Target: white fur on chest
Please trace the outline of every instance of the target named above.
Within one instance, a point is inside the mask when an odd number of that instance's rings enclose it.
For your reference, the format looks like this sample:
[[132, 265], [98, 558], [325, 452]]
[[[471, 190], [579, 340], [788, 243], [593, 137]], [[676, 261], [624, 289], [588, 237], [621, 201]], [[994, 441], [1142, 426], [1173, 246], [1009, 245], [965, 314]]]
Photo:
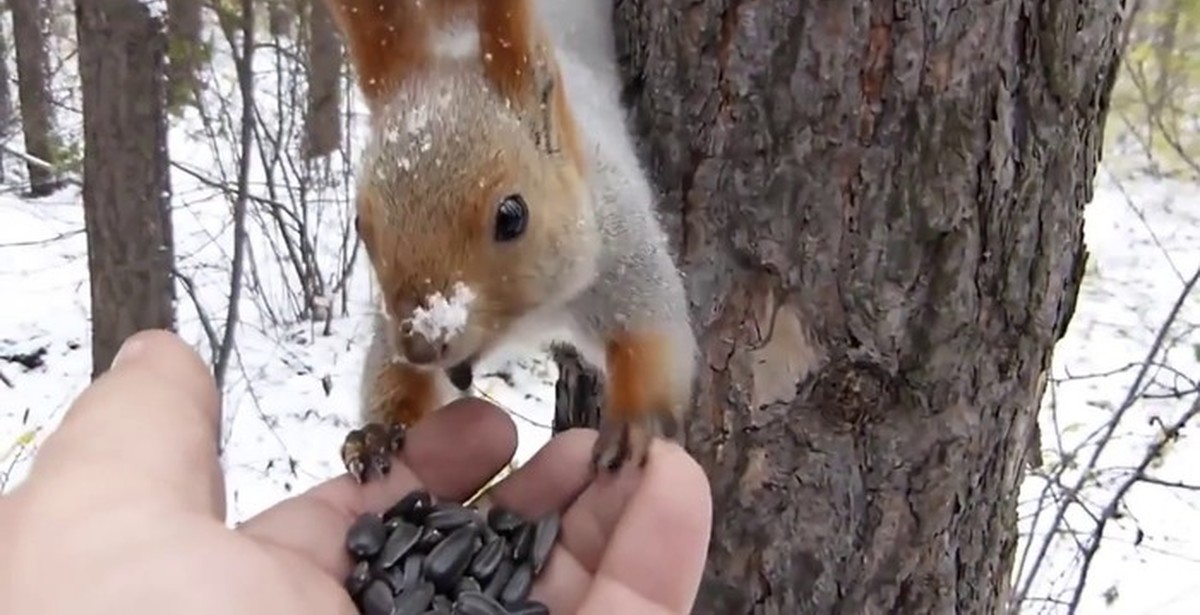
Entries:
[[477, 58], [481, 48], [480, 38], [477, 25], [469, 20], [459, 20], [448, 25], [435, 32], [432, 39], [432, 50], [436, 56], [446, 59], [464, 60]]

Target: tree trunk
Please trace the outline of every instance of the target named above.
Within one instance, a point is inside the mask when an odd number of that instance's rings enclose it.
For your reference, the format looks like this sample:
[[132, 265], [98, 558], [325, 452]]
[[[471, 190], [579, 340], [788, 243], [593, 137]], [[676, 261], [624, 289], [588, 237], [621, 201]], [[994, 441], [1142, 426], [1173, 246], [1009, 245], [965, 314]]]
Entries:
[[85, 139], [83, 197], [88, 246], [92, 314], [93, 378], [105, 371], [123, 339], [142, 328], [174, 328], [173, 250], [166, 120], [166, 56], [168, 41], [163, 20], [139, 0], [76, 0]]
[[710, 473], [715, 501], [713, 541], [697, 614], [994, 613], [1005, 607], [1016, 537], [1016, 502], [1038, 404], [1037, 376], [1050, 365], [1052, 346], [1067, 324], [1083, 270], [1083, 206], [1090, 201], [1110, 91], [1117, 66], [1118, 3], [1015, 0], [973, 2], [618, 0], [617, 42], [634, 119], [687, 282], [704, 359], [686, 443]]
[[289, 0], [268, 0], [268, 26], [269, 32], [272, 37], [285, 37], [292, 36], [295, 19], [295, 4]]
[[[46, 42], [46, 14], [43, 0], [9, 0], [13, 24], [13, 33], [18, 79], [18, 92], [26, 153], [39, 160], [54, 165], [57, 157], [57, 140], [54, 133], [49, 72], [48, 52]], [[42, 165], [29, 161], [27, 166], [31, 196], [45, 196], [57, 189], [57, 179], [54, 173]]]
[[307, 60], [308, 100], [306, 122], [305, 158], [313, 158], [326, 156], [339, 148], [341, 141], [340, 89], [341, 85], [342, 47], [337, 31], [324, 2], [310, 2], [308, 56]]
[[[10, 85], [10, 75], [7, 60], [10, 52], [6, 33], [0, 27], [0, 142], [4, 142], [16, 125], [13, 109]], [[5, 166], [4, 151], [0, 149], [0, 183], [5, 180]], [[0, 4], [0, 16], [3, 12], [3, 4]]]
[[202, 3], [198, 0], [167, 0], [167, 20], [169, 36], [168, 66], [167, 70], [168, 86], [168, 106], [173, 109], [193, 102], [200, 86], [199, 71], [203, 63], [204, 49], [201, 39], [202, 29]]

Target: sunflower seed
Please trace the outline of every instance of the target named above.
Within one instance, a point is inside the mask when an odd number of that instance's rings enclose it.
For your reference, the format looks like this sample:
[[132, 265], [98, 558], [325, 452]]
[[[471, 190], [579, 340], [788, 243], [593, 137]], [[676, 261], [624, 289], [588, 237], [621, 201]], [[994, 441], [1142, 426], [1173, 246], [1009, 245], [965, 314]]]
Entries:
[[436, 592], [435, 588], [432, 583], [423, 582], [402, 592], [394, 601], [394, 615], [421, 615], [430, 607]]
[[479, 592], [464, 592], [454, 604], [455, 613], [463, 615], [508, 615], [505, 607], [491, 597]]
[[415, 525], [401, 521], [388, 537], [379, 555], [377, 562], [380, 566], [387, 568], [393, 566], [415, 546], [421, 535], [421, 529]]
[[469, 564], [473, 554], [472, 549], [476, 531], [474, 527], [467, 525], [454, 531], [430, 551], [425, 560], [422, 572], [427, 580], [432, 581], [439, 591], [446, 592], [455, 587]]
[[527, 562], [517, 565], [511, 577], [502, 590], [498, 598], [504, 605], [513, 605], [523, 602], [528, 596], [532, 586], [532, 576], [533, 578], [532, 565]]
[[425, 527], [445, 532], [450, 532], [468, 524], [475, 523], [479, 515], [471, 509], [456, 504], [454, 505], [442, 505], [428, 514], [424, 521]]
[[482, 587], [478, 580], [470, 576], [463, 576], [460, 580], [455, 590], [455, 595], [460, 596], [465, 592], [475, 592], [482, 593]]
[[421, 554], [410, 554], [404, 561], [402, 568], [403, 570], [402, 581], [400, 589], [405, 590], [415, 587], [420, 583], [424, 560], [425, 556]]
[[476, 552], [469, 568], [469, 574], [477, 579], [486, 580], [495, 572], [497, 567], [507, 551], [508, 543], [502, 538], [497, 536]]
[[530, 550], [529, 559], [532, 565], [532, 571], [534, 576], [540, 575], [549, 557], [558, 536], [561, 526], [561, 519], [558, 515], [552, 514], [545, 517], [537, 523], [534, 532], [534, 536]]
[[510, 534], [524, 524], [524, 520], [512, 512], [498, 507], [490, 509], [488, 513], [488, 525], [501, 534]]
[[416, 523], [421, 523], [425, 517], [433, 508], [433, 502], [431, 494], [427, 491], [421, 490], [416, 490], [411, 492], [396, 503], [384, 515], [384, 519], [400, 518]]
[[392, 615], [394, 611], [393, 595], [390, 587], [383, 581], [378, 579], [371, 582], [364, 591], [361, 597], [362, 611], [365, 615]]
[[484, 588], [484, 593], [494, 598], [498, 598], [512, 576], [515, 567], [511, 559], [502, 559], [494, 573]]
[[445, 538], [445, 534], [441, 531], [433, 528], [425, 527], [422, 532], [421, 536], [415, 547], [416, 549], [427, 553], [436, 546]]
[[372, 573], [370, 565], [368, 561], [359, 561], [354, 567], [345, 580], [345, 587], [347, 591], [352, 597], [356, 597], [365, 589], [372, 579]]
[[549, 615], [549, 608], [544, 604], [540, 602], [532, 600], [528, 600], [516, 606], [509, 606], [508, 611], [509, 615]]
[[529, 524], [523, 524], [515, 533], [512, 538], [511, 558], [517, 561], [525, 561], [529, 556], [533, 541], [535, 528], [536, 526]]
[[386, 532], [380, 516], [370, 513], [365, 513], [356, 518], [347, 533], [345, 542], [346, 548], [350, 554], [359, 559], [371, 557], [380, 551], [384, 543]]

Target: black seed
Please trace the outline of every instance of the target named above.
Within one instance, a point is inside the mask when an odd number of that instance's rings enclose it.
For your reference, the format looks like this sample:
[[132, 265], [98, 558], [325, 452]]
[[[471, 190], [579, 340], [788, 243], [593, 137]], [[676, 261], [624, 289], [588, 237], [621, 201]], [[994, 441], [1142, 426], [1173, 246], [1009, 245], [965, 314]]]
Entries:
[[558, 536], [562, 521], [558, 515], [552, 514], [545, 517], [536, 524], [529, 557], [531, 562], [534, 576], [539, 575], [547, 561]]
[[394, 611], [393, 595], [390, 587], [383, 580], [373, 580], [364, 591], [361, 598], [362, 611], [364, 615], [392, 615]]
[[491, 597], [479, 592], [465, 592], [458, 597], [454, 605], [455, 613], [463, 615], [506, 615], [508, 611], [497, 601]]
[[386, 535], [386, 531], [379, 516], [371, 513], [364, 513], [356, 519], [346, 534], [346, 548], [352, 556], [361, 559], [370, 557], [379, 552], [383, 545]]
[[501, 534], [509, 534], [519, 528], [524, 522], [521, 518], [514, 513], [500, 508], [491, 508], [488, 513], [488, 525]]
[[345, 583], [345, 587], [347, 591], [352, 597], [356, 597], [365, 589], [372, 579], [372, 573], [370, 565], [368, 561], [359, 561], [354, 567], [346, 579]]
[[477, 531], [471, 526], [464, 526], [453, 532], [429, 552], [425, 560], [422, 572], [428, 580], [432, 581], [439, 591], [446, 592], [455, 587], [469, 564], [472, 556], [471, 546]]
[[514, 560], [519, 561], [523, 561], [528, 558], [533, 544], [534, 533], [536, 526], [529, 524], [525, 524], [520, 527], [512, 537], [512, 544], [511, 555]]
[[512, 606], [508, 607], [508, 611], [509, 615], [549, 615], [549, 608], [544, 604], [540, 602], [532, 600], [528, 600], [516, 606]]
[[384, 519], [402, 518], [415, 523], [421, 523], [425, 517], [433, 508], [433, 501], [430, 493], [423, 490], [414, 490], [408, 494], [391, 507], [384, 515]]
[[439, 544], [445, 537], [444, 533], [436, 529], [425, 527], [415, 549], [422, 551], [427, 552]]
[[449, 532], [476, 521], [478, 517], [477, 513], [471, 509], [455, 504], [441, 505], [427, 516], [424, 521], [425, 527], [445, 532]]
[[515, 567], [511, 559], [504, 558], [500, 563], [495, 572], [484, 588], [484, 593], [494, 598], [498, 598], [505, 587], [511, 578]]
[[432, 583], [422, 582], [411, 588], [405, 590], [394, 600], [394, 615], [421, 615], [429, 608], [436, 592]]
[[478, 580], [470, 576], [463, 576], [460, 580], [456, 589], [455, 590], [455, 595], [458, 596], [465, 592], [475, 592], [482, 593], [482, 587]]
[[425, 556], [420, 554], [410, 554], [404, 561], [402, 566], [403, 570], [401, 589], [409, 589], [417, 586], [421, 580], [421, 573]]
[[401, 521], [388, 537], [380, 553], [377, 563], [385, 568], [393, 566], [415, 546], [422, 533], [421, 529], [415, 525]]
[[497, 536], [476, 552], [469, 568], [469, 572], [474, 578], [486, 580], [493, 574], [507, 551], [508, 543], [502, 538]]
[[399, 594], [401, 590], [405, 588], [404, 572], [404, 568], [402, 564], [384, 570], [382, 574], [377, 577], [386, 580], [391, 587], [394, 594]]
[[450, 598], [444, 595], [439, 594], [434, 596], [431, 607], [429, 608], [436, 610], [443, 610], [448, 613], [452, 611], [453, 607], [453, 604]]
[[498, 598], [504, 605], [512, 605], [521, 603], [527, 598], [531, 589], [533, 577], [532, 567], [530, 563], [526, 562], [521, 564], [516, 567], [510, 579], [501, 592]]

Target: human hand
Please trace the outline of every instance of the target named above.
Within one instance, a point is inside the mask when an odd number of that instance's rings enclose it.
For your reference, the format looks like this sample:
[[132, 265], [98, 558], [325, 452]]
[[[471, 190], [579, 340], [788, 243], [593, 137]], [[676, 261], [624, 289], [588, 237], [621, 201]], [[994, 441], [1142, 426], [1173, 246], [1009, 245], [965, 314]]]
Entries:
[[[514, 426], [502, 411], [477, 399], [453, 402], [411, 430], [404, 450], [386, 478], [361, 485], [345, 474], [276, 505], [233, 530], [224, 526], [224, 487], [217, 454], [219, 407], [211, 376], [199, 357], [177, 337], [161, 332], [146, 332], [129, 340], [111, 370], [86, 389], [42, 447], [26, 481], [0, 502], [0, 613], [223, 613], [356, 614], [341, 584], [351, 565], [342, 542], [352, 520], [363, 511], [381, 512], [408, 491], [423, 487], [439, 498], [461, 500], [473, 494], [511, 458], [517, 442]], [[686, 613], [694, 600], [708, 542], [711, 508], [707, 484], [698, 466], [674, 444], [658, 445], [640, 479], [631, 471], [587, 485], [587, 458], [595, 432], [581, 431], [561, 435], [491, 494], [494, 500], [521, 513], [534, 514], [571, 504], [564, 517], [561, 541], [533, 592], [557, 613]]]

